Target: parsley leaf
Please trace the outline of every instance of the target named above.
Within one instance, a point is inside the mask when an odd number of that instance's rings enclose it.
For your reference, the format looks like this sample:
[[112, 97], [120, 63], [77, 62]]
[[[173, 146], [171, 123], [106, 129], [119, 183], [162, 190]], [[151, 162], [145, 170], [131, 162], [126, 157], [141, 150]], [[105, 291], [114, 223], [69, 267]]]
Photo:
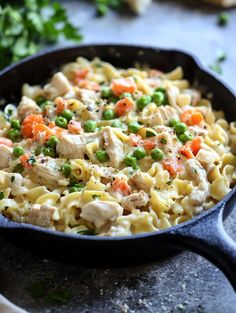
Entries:
[[117, 10], [120, 9], [124, 1], [122, 0], [95, 0], [96, 10], [97, 8], [97, 13], [99, 16], [103, 16], [107, 14], [107, 13], [110, 8], [113, 9]]
[[9, 1], [2, 0], [0, 7], [0, 56], [0, 69], [27, 56], [34, 54], [42, 48], [45, 44], [57, 42], [61, 37], [73, 41], [80, 42], [82, 38], [79, 28], [71, 24], [68, 18], [66, 10], [60, 3], [47, 0], [40, 0], [42, 1], [33, 0], [11, 1], [11, 5], [9, 5]]

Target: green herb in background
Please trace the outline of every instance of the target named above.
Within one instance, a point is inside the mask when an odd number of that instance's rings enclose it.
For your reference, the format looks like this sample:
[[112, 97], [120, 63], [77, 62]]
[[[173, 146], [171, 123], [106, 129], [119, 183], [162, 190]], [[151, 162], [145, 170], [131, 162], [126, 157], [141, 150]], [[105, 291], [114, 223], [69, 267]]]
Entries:
[[107, 14], [107, 13], [110, 8], [115, 10], [120, 8], [123, 2], [123, 0], [95, 0], [95, 2], [97, 13], [99, 16], [103, 16]]
[[45, 44], [54, 43], [58, 41], [61, 37], [70, 40], [78, 42], [82, 40], [80, 29], [72, 25], [69, 21], [66, 10], [62, 5], [57, 2], [53, 2], [49, 0], [43, 0], [39, 1], [35, 0], [9, 1], [2, 0], [0, 7], [0, 68], [2, 68], [25, 57], [33, 54], [40, 50]]
[[218, 25], [222, 26], [226, 26], [229, 22], [230, 18], [230, 14], [226, 12], [220, 12], [222, 13], [218, 14]]
[[214, 63], [209, 65], [210, 68], [217, 73], [221, 75], [223, 74], [222, 63], [223, 62], [226, 60], [227, 56], [227, 55], [224, 51], [220, 50], [217, 53], [217, 55], [216, 59]]

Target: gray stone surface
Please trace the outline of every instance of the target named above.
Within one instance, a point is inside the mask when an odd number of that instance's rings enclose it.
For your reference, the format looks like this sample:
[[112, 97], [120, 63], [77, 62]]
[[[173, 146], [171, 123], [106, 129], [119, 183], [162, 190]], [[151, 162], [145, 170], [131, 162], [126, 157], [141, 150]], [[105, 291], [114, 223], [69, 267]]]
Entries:
[[[0, 239], [0, 291], [12, 301], [33, 313], [65, 313], [90, 312], [94, 313], [105, 312], [139, 312], [162, 313], [175, 312], [236, 313], [236, 297], [232, 288], [224, 276], [217, 268], [201, 257], [186, 251], [171, 258], [154, 263], [136, 267], [112, 269], [94, 269], [65, 265], [43, 259]], [[213, 62], [218, 48], [226, 51], [229, 59], [223, 64], [224, 72], [223, 78], [236, 91], [236, 10], [231, 11], [231, 22], [227, 28], [219, 28], [216, 24], [216, 10], [203, 5], [199, 7], [172, 1], [160, 1], [154, 2], [145, 15], [137, 18], [129, 14], [122, 16], [112, 13], [102, 19], [96, 18], [91, 4], [83, 1], [62, 1], [68, 6], [72, 19], [82, 27], [86, 43], [102, 42], [111, 43], [133, 43], [165, 47], [181, 48], [196, 54], [205, 65]], [[45, 282], [46, 289], [51, 291], [65, 288], [71, 292], [72, 298], [66, 305], [51, 305], [41, 298], [37, 299], [31, 297], [27, 289], [34, 283]], [[225, 227], [232, 237], [236, 240], [236, 211], [227, 219]]]

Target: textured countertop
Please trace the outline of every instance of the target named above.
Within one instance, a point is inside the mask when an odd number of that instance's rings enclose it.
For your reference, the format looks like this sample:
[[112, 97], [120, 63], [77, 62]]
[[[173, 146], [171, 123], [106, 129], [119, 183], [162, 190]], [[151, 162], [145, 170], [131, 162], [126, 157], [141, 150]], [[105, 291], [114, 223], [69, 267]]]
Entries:
[[[154, 263], [135, 267], [111, 269], [95, 269], [64, 265], [44, 259], [23, 250], [0, 238], [0, 292], [16, 304], [26, 309], [31, 313], [49, 313], [53, 312], [68, 313], [87, 312], [91, 313], [122, 312], [135, 312], [166, 313], [173, 312], [210, 313], [236, 313], [236, 297], [232, 288], [222, 273], [213, 265], [198, 255], [186, 251], [171, 258]], [[144, 16], [136, 18], [128, 13], [123, 16], [112, 13], [101, 19], [95, 17], [94, 10], [90, 3], [85, 1], [69, 1], [64, 1], [74, 22], [80, 25], [83, 31], [85, 43], [131, 43], [184, 49], [193, 53], [206, 65], [214, 61], [217, 49], [222, 49], [227, 52], [228, 57], [223, 66], [224, 71], [223, 79], [236, 91], [236, 10], [232, 10], [230, 24], [224, 28], [217, 27], [217, 11], [204, 5], [197, 7], [178, 1], [155, 1]], [[51, 304], [42, 297], [36, 298], [31, 296], [27, 290], [32, 287], [32, 283], [42, 285], [50, 292], [66, 289], [70, 293], [72, 298], [65, 304]], [[236, 239], [236, 209], [225, 223], [225, 227], [232, 237]]]

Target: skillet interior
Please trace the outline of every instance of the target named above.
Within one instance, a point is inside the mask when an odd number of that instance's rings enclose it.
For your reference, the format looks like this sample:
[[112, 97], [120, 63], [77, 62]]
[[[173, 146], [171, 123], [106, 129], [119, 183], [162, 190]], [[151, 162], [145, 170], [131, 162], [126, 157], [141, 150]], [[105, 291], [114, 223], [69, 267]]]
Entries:
[[[15, 102], [20, 96], [22, 84], [26, 82], [33, 84], [38, 84], [46, 81], [54, 71], [64, 64], [73, 60], [78, 56], [83, 56], [90, 59], [97, 56], [119, 67], [129, 67], [134, 65], [134, 63], [146, 64], [164, 71], [169, 71], [179, 65], [183, 67], [186, 79], [193, 83], [197, 83], [200, 89], [206, 94], [213, 93], [213, 101], [214, 107], [223, 109], [228, 120], [236, 120], [236, 110], [233, 108], [236, 103], [236, 99], [232, 92], [221, 82], [201, 68], [198, 62], [192, 57], [183, 52], [171, 50], [164, 50], [131, 46], [120, 46], [102, 45], [100, 46], [85, 46], [68, 48], [54, 51], [47, 53], [42, 53], [38, 56], [29, 58], [19, 63], [8, 68], [0, 73], [0, 97], [9, 101]], [[54, 236], [47, 232], [39, 231], [34, 231], [34, 227], [28, 225], [26, 229], [19, 227], [10, 231], [5, 230], [4, 234], [19, 244], [46, 256], [53, 257], [65, 261], [88, 264], [114, 264], [118, 265], [138, 263], [149, 260], [153, 260], [159, 257], [168, 256], [178, 250], [167, 245], [163, 237], [158, 235], [152, 236], [147, 235], [131, 240], [87, 240], [86, 237], [75, 238], [66, 236]]]

